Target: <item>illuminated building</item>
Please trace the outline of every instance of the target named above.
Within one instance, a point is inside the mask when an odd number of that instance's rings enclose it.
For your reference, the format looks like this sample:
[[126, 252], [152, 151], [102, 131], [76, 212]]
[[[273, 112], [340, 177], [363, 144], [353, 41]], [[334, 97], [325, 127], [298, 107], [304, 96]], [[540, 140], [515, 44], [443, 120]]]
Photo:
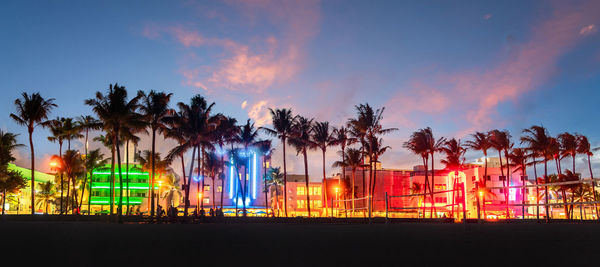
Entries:
[[[130, 164], [129, 167], [123, 163], [121, 170], [121, 176], [123, 180], [123, 205], [137, 206], [148, 203], [147, 199], [149, 194], [148, 192], [149, 188], [150, 177], [149, 173], [142, 170], [140, 165]], [[91, 196], [90, 201], [92, 213], [96, 212], [100, 210], [105, 210], [105, 206], [110, 205], [111, 169], [111, 165], [106, 165], [93, 171], [91, 182]], [[115, 166], [114, 197], [113, 204], [119, 205], [120, 188], [119, 169]], [[87, 204], [87, 199], [84, 199], [84, 203]], [[127, 196], [129, 196], [129, 204], [127, 201]], [[155, 183], [155, 189], [159, 188]], [[139, 207], [134, 207], [134, 210]]]
[[[26, 187], [21, 189], [18, 193], [14, 194], [7, 194], [15, 196], [14, 198], [10, 198], [6, 201], [4, 209], [5, 209], [5, 213], [9, 214], [26, 213], [24, 214], [30, 213], [31, 209], [31, 169], [29, 169], [17, 166], [15, 164], [9, 163], [8, 170], [12, 170], [19, 171], [22, 175], [28, 181]], [[38, 189], [40, 184], [50, 181], [54, 182], [54, 175], [49, 174], [37, 171], [35, 171], [35, 182], [36, 192]], [[44, 212], [44, 209], [38, 207], [35, 212], [40, 214]]]

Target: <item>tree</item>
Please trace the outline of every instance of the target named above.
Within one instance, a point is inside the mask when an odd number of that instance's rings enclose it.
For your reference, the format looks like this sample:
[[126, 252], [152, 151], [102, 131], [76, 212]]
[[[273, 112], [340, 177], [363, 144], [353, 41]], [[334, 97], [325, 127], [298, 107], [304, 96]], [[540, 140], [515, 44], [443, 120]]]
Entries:
[[[13, 170], [6, 170], [0, 172], [0, 190], [3, 194], [2, 209], [2, 216], [5, 212], [4, 206], [5, 208], [6, 198], [8, 193], [17, 193], [21, 189], [27, 187], [27, 181], [25, 177], [19, 171]], [[32, 206], [32, 210], [35, 210], [35, 206]]]
[[[64, 118], [57, 117], [56, 119], [48, 121], [49, 126], [48, 127], [52, 135], [48, 137], [48, 140], [52, 142], [57, 142], [59, 145], [59, 152], [58, 157], [62, 162], [62, 149], [65, 135], [64, 132]], [[64, 185], [63, 172], [60, 172], [60, 192], [61, 190], [60, 199], [60, 214], [62, 215], [64, 210], [63, 207], [64, 189]]]
[[[146, 150], [140, 151], [135, 155], [135, 160], [140, 163], [143, 172], [150, 173], [154, 167], [154, 172], [160, 176], [167, 174], [170, 163], [167, 159], [162, 159], [160, 153], [152, 153], [152, 151]], [[151, 205], [150, 201], [154, 201], [149, 194], [147, 197], [148, 203], [149, 213], [150, 211]], [[149, 193], [154, 192], [149, 189]]]
[[[114, 85], [110, 84], [107, 95], [97, 92], [95, 98], [85, 100], [85, 104], [91, 106], [94, 112], [103, 123], [104, 129], [113, 140], [113, 155], [117, 154], [117, 163], [119, 175], [119, 186], [120, 190], [118, 212], [118, 221], [122, 222], [123, 181], [122, 176], [121, 158], [119, 146], [120, 146], [120, 131], [125, 128], [131, 127], [138, 128], [146, 124], [137, 112], [139, 105], [138, 103], [144, 95], [140, 92], [129, 101], [127, 91], [124, 86]], [[111, 198], [111, 213], [112, 215], [114, 202]], [[113, 175], [111, 184], [114, 184], [114, 177]], [[112, 169], [114, 170], [114, 164]]]
[[571, 157], [572, 161], [572, 172], [576, 172], [575, 164], [575, 160], [577, 153], [578, 142], [577, 141], [578, 135], [573, 135], [567, 132], [566, 132], [559, 134], [557, 139], [558, 139], [560, 147], [560, 156], [563, 158], [569, 156]]
[[[162, 134], [166, 132], [167, 126], [167, 117], [175, 113], [169, 107], [170, 99], [172, 95], [171, 93], [158, 92], [151, 90], [148, 94], [142, 93], [142, 105], [140, 105], [140, 110], [151, 131], [152, 143], [151, 154], [155, 155], [156, 133], [157, 131]], [[150, 183], [151, 207], [150, 216], [154, 217], [155, 208], [154, 201], [155, 166], [154, 160], [151, 164], [152, 164]]]
[[88, 143], [89, 131], [92, 130], [100, 130], [102, 127], [102, 122], [93, 117], [89, 115], [83, 116], [83, 115], [78, 117], [76, 122], [79, 126], [80, 130], [84, 131], [85, 133], [85, 142], [84, 147], [86, 157], [88, 154], [88, 147], [89, 147]]
[[[370, 195], [375, 197], [375, 189], [377, 174], [376, 167], [379, 157], [383, 155], [383, 154], [392, 147], [388, 146], [384, 146], [382, 138], [378, 138], [372, 135], [368, 139], [367, 146], [367, 150], [371, 152], [371, 159], [374, 164], [373, 179], [370, 190]], [[371, 210], [373, 210], [373, 201], [371, 201]]]
[[48, 214], [49, 205], [54, 199], [54, 197], [56, 193], [54, 189], [54, 184], [50, 181], [45, 182], [47, 183], [43, 183], [38, 186], [39, 190], [38, 195], [36, 206], [40, 209], [45, 209], [45, 214]]
[[[460, 140], [453, 138], [452, 139], [445, 141], [444, 144], [440, 149], [446, 156], [446, 158], [441, 160], [441, 163], [445, 165], [445, 168], [456, 173], [456, 174], [464, 168], [464, 155], [466, 150], [461, 144]], [[453, 190], [452, 199], [452, 215], [454, 215], [455, 205], [455, 190]], [[455, 175], [452, 187], [455, 189], [457, 188], [457, 179], [458, 175]], [[467, 203], [463, 203], [463, 207]]]
[[[426, 130], [427, 128], [412, 133], [408, 141], [403, 144], [403, 147], [407, 149], [417, 155], [421, 156], [424, 168], [425, 168], [425, 177], [423, 193], [427, 195], [427, 190], [429, 190], [432, 203], [433, 204], [434, 200], [433, 191], [429, 182], [428, 175], [429, 143], [430, 138]], [[425, 204], [423, 206], [423, 217], [425, 217]], [[423, 205], [425, 202], [426, 196], [424, 194], [423, 199]], [[435, 207], [432, 204], [432, 214]]]
[[[476, 132], [472, 134], [473, 140], [469, 140], [464, 143], [469, 148], [473, 150], [480, 151], [484, 154], [484, 174], [483, 181], [478, 181], [480, 187], [486, 188], [487, 186], [488, 156], [487, 151], [491, 148], [491, 144], [489, 138], [489, 134], [481, 132]], [[486, 216], [485, 207], [485, 201], [486, 203], [485, 195], [483, 195], [482, 198], [484, 214], [484, 218]]]
[[[259, 141], [257, 141], [258, 135], [258, 129], [256, 129], [249, 118], [246, 123], [240, 127], [240, 130], [237, 137], [237, 142], [243, 146], [243, 150], [246, 157], [250, 157], [250, 148], [256, 146]], [[245, 195], [244, 193], [243, 198], [243, 213], [246, 217], [246, 199], [250, 197], [250, 193], [249, 192], [247, 183], [247, 179], [243, 179], [243, 183]], [[244, 172], [243, 177], [247, 177], [249, 173], [250, 166], [246, 165], [247, 160], [244, 160], [244, 164], [241, 165], [244, 166]]]
[[204, 159], [203, 165], [205, 170], [209, 175], [212, 181], [211, 192], [212, 190], [212, 202], [213, 210], [216, 210], [216, 200], [215, 189], [216, 185], [215, 181], [216, 175], [218, 175], [222, 170], [223, 166], [217, 154], [213, 152], [209, 153], [208, 153]]
[[[89, 177], [89, 184], [88, 203], [87, 212], [90, 216], [91, 206], [91, 195], [93, 185], [92, 181], [95, 170], [99, 168], [108, 164], [108, 159], [105, 159], [103, 154], [100, 151], [100, 149], [97, 149], [90, 151], [84, 159], [84, 168]], [[86, 187], [85, 184], [86, 178], [82, 187], [81, 201], [79, 205], [79, 209], [81, 209], [82, 204], [84, 196], [84, 192]]]
[[79, 124], [72, 118], [63, 118], [62, 125], [62, 127], [63, 139], [67, 141], [67, 150], [71, 150], [71, 141], [80, 138], [84, 137], [81, 133], [81, 128]]
[[287, 140], [293, 132], [293, 126], [297, 117], [292, 116], [292, 109], [269, 109], [272, 119], [273, 129], [265, 128], [260, 128], [266, 132], [266, 133], [279, 138], [283, 147], [283, 173], [284, 181], [283, 179], [284, 193], [284, 212], [286, 218], [288, 216], [287, 209], [287, 178], [286, 155], [286, 144]]
[[431, 193], [432, 202], [431, 215], [429, 216], [433, 217], [435, 209], [435, 200], [434, 196], [435, 184], [435, 171], [434, 162], [435, 164], [434, 154], [441, 151], [446, 141], [443, 137], [436, 140], [430, 127], [426, 127], [428, 128], [423, 129], [427, 142], [427, 150], [431, 158], [431, 188], [430, 187]]
[[363, 153], [358, 149], [352, 148], [348, 148], [344, 151], [340, 151], [340, 155], [342, 153], [346, 154], [341, 158], [344, 158], [344, 161], [337, 161], [332, 164], [334, 168], [340, 167], [343, 169], [350, 168], [352, 173], [351, 188], [351, 193], [352, 199], [351, 204], [353, 213], [355, 209], [355, 176], [357, 168], [363, 168], [367, 166], [367, 165], [363, 163]]
[[[326, 175], [326, 167], [325, 156], [327, 147], [333, 146], [337, 144], [334, 134], [330, 129], [328, 122], [315, 122], [312, 126], [312, 137], [311, 135], [312, 141], [308, 144], [310, 144], [314, 147], [320, 148], [322, 153], [322, 162], [323, 170], [322, 168], [323, 178], [323, 182], [325, 190], [324, 195], [326, 213], [327, 215], [328, 203], [328, 189]], [[305, 164], [307, 164], [306, 154], [304, 150], [305, 156]], [[307, 185], [307, 192], [309, 192], [308, 189], [308, 182]], [[305, 170], [307, 173], [307, 168]]]
[[31, 162], [31, 208], [31, 214], [34, 215], [35, 199], [35, 157], [33, 141], [32, 137], [35, 127], [39, 126], [44, 127], [48, 127], [48, 117], [53, 108], [57, 106], [54, 102], [54, 98], [45, 99], [38, 93], [34, 93], [30, 95], [24, 92], [22, 95], [22, 99], [16, 99], [14, 103], [16, 107], [16, 113], [11, 113], [10, 117], [19, 124], [27, 127], [29, 139]]
[[[338, 128], [334, 128], [333, 133], [333, 143], [331, 144], [335, 144], [340, 145], [341, 151], [340, 149], [342, 159], [341, 162], [345, 162], [345, 155], [346, 147], [353, 144], [357, 142], [356, 138], [351, 137], [349, 132], [347, 128], [343, 126]], [[342, 168], [342, 178], [346, 180], [346, 168]], [[354, 198], [354, 188], [352, 188], [352, 198]]]
[[[278, 168], [270, 168], [268, 172], [269, 174], [267, 177], [267, 182], [268, 188], [275, 188], [270, 190], [275, 192], [275, 200], [271, 201], [274, 209], [276, 204], [277, 208], [277, 216], [279, 216], [280, 207], [279, 204], [280, 203], [279, 199], [279, 195], [280, 189], [284, 184], [284, 177], [282, 173], [281, 172], [280, 167], [276, 167]], [[273, 213], [273, 216], [275, 216], [275, 213]], [[270, 195], [273, 196], [273, 194]]]
[[[541, 126], [535, 125], [527, 129], [522, 130], [524, 135], [520, 138], [521, 143], [527, 145], [527, 149], [531, 151], [536, 155], [540, 155], [544, 162], [544, 183], [548, 183], [547, 163], [548, 159], [552, 157], [549, 151], [550, 143], [550, 137], [546, 128]], [[546, 204], [548, 204], [548, 186], [545, 186], [545, 192]], [[550, 220], [550, 216], [548, 206], [546, 206], [546, 220]]]
[[[577, 138], [577, 153], [587, 156], [588, 166], [590, 174], [591, 180], [591, 186], [593, 194], [592, 193], [595, 203], [597, 200], [597, 194], [596, 194], [594, 178], [592, 169], [591, 164], [591, 156], [593, 155], [590, 144], [587, 137], [583, 135], [579, 135]], [[599, 213], [598, 211], [597, 204], [594, 204], [594, 209], [598, 218], [600, 219]]]
[[257, 142], [257, 146], [258, 150], [261, 154], [263, 157], [263, 163], [262, 163], [264, 170], [263, 176], [264, 188], [263, 192], [265, 195], [265, 210], [268, 217], [268, 200], [267, 179], [267, 161], [270, 161], [271, 153], [275, 150], [273, 149], [271, 140], [263, 140]]
[[[77, 209], [78, 198], [77, 197], [76, 186], [78, 178], [85, 176], [84, 163], [81, 156], [78, 151], [72, 150], [67, 150], [63, 156], [62, 161], [62, 170], [65, 174], [67, 178], [67, 182], [71, 185], [73, 189], [73, 193], [71, 198], [69, 198], [69, 190], [70, 186], [67, 187], [67, 199], [72, 200], [71, 207], [72, 215], [76, 209], [79, 215], [79, 209]], [[67, 203], [67, 209], [69, 204]]]
[[490, 142], [493, 148], [495, 148], [498, 152], [499, 156], [501, 173], [504, 179], [503, 180], [504, 193], [506, 206], [506, 217], [509, 218], [510, 216], [508, 192], [508, 186], [510, 186], [511, 180], [511, 175], [510, 168], [507, 163], [506, 168], [507, 166], [506, 177], [504, 174], [502, 159], [502, 152], [504, 152], [505, 158], [508, 159], [508, 151], [512, 148], [513, 144], [510, 139], [511, 137], [510, 133], [506, 130], [502, 131], [496, 129], [489, 132], [490, 138]]
[[514, 148], [508, 156], [508, 163], [510, 167], [513, 167], [513, 173], [520, 171], [521, 173], [521, 179], [522, 187], [521, 191], [522, 199], [522, 212], [523, 220], [525, 217], [525, 210], [526, 188], [525, 189], [526, 181], [525, 179], [526, 175], [526, 166], [528, 165], [527, 161], [530, 156], [527, 153], [526, 149], [520, 148]]
[[[311, 209], [309, 189], [309, 184], [310, 180], [308, 174], [307, 149], [313, 149], [317, 146], [315, 144], [311, 139], [311, 135], [313, 128], [313, 119], [309, 119], [298, 115], [292, 128], [293, 129], [291, 137], [288, 140], [288, 144], [296, 149], [297, 155], [302, 154], [304, 159], [305, 182], [306, 190], [306, 198], [307, 204], [308, 216], [311, 217]], [[327, 203], [326, 193], [327, 191], [326, 182], [324, 179], [325, 193], [325, 203]]]

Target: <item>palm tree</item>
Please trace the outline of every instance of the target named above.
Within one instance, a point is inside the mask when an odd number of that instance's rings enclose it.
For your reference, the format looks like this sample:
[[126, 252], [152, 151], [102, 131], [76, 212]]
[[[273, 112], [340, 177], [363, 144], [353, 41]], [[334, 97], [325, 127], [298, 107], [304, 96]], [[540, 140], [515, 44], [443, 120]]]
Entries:
[[241, 128], [237, 126], [237, 120], [232, 117], [222, 117], [215, 131], [215, 140], [219, 147], [222, 153], [220, 158], [222, 167], [220, 175], [221, 183], [221, 187], [222, 189], [220, 195], [221, 210], [223, 207], [224, 199], [225, 177], [226, 163], [224, 159], [225, 154], [224, 149], [226, 144], [231, 144], [231, 150], [233, 150], [233, 146], [238, 142], [237, 138]]
[[[250, 152], [249, 148], [253, 147], [258, 145], [260, 141], [257, 141], [258, 135], [258, 129], [256, 129], [249, 118], [246, 123], [241, 126], [237, 137], [237, 143], [241, 144], [244, 150], [247, 157], [250, 157]], [[245, 204], [245, 199], [250, 197], [250, 195], [247, 184], [247, 179], [244, 179], [244, 190], [245, 194], [243, 197], [244, 201], [244, 211], [243, 209], [244, 216], [246, 215]], [[243, 164], [244, 168], [244, 172], [243, 177], [247, 177], [249, 173], [250, 166]]]
[[344, 161], [337, 161], [332, 164], [334, 168], [340, 167], [343, 169], [350, 168], [352, 173], [351, 187], [352, 205], [352, 213], [355, 209], [355, 176], [357, 168], [363, 168], [367, 166], [367, 165], [363, 163], [363, 153], [358, 149], [352, 148], [348, 148], [344, 151], [340, 151], [340, 155], [342, 153], [346, 154], [341, 158], [344, 158]]
[[[367, 144], [367, 150], [372, 152], [370, 157], [372, 161], [374, 166], [373, 175], [373, 179], [370, 190], [370, 195], [375, 197], [375, 189], [377, 174], [376, 165], [380, 156], [381, 156], [388, 150], [392, 148], [389, 146], [383, 146], [383, 139], [370, 135], [366, 144]], [[373, 205], [374, 201], [371, 201], [371, 210], [373, 210]]]
[[[333, 133], [333, 140], [332, 144], [335, 144], [340, 145], [341, 151], [340, 149], [342, 158], [341, 162], [345, 162], [345, 155], [344, 151], [346, 151], [346, 147], [353, 144], [357, 142], [356, 138], [351, 137], [349, 130], [345, 127], [343, 126], [339, 128], [334, 128]], [[346, 172], [345, 174], [346, 169], [342, 167], [342, 179], [346, 179]], [[352, 198], [354, 198], [354, 191], [352, 191]], [[351, 189], [354, 190], [354, 188]]]
[[[142, 171], [150, 173], [154, 167], [154, 172], [160, 176], [167, 174], [170, 163], [167, 159], [162, 159], [160, 153], [152, 153], [152, 151], [146, 150], [140, 151], [135, 155], [135, 160], [140, 163], [141, 167], [142, 167]], [[154, 201], [149, 194], [147, 197], [148, 203], [149, 213], [151, 205], [150, 201]]]
[[[308, 164], [307, 157], [307, 149], [314, 149], [316, 146], [312, 139], [311, 141], [311, 136], [313, 129], [313, 119], [309, 119], [298, 115], [293, 126], [293, 132], [291, 137], [289, 139], [287, 143], [296, 149], [297, 155], [302, 154], [304, 159], [305, 180], [307, 204], [308, 216], [311, 217], [311, 210], [309, 188]], [[325, 191], [325, 202], [327, 207], [327, 198], [326, 193], [327, 191], [326, 182], [324, 179]]]
[[[155, 149], [156, 139], [156, 132], [165, 133], [167, 128], [166, 118], [174, 113], [169, 107], [170, 97], [173, 95], [170, 93], [158, 92], [151, 90], [148, 94], [142, 93], [142, 104], [140, 108], [141, 113], [148, 124], [151, 131], [152, 143], [152, 156], [156, 153]], [[151, 209], [150, 216], [154, 218], [155, 206], [154, 199], [155, 165], [154, 161], [152, 161], [150, 188], [151, 202]]]
[[[440, 150], [442, 152], [446, 155], [446, 158], [441, 160], [441, 163], [445, 165], [445, 168], [456, 173], [464, 168], [464, 155], [466, 150], [461, 144], [460, 140], [453, 138], [444, 143]], [[455, 205], [455, 192], [458, 175], [455, 175], [452, 187], [453, 187], [452, 204], [452, 216], [454, 216]], [[464, 205], [467, 203], [463, 203], [463, 211], [464, 209]]]
[[[473, 150], [480, 151], [484, 154], [484, 173], [483, 182], [481, 185], [481, 181], [477, 181], [480, 183], [480, 187], [487, 188], [487, 180], [488, 174], [487, 176], [488, 166], [488, 157], [487, 151], [492, 147], [490, 142], [488, 133], [478, 132], [474, 132], [476, 133], [472, 134], [473, 140], [469, 140], [464, 143], [469, 148]], [[486, 215], [485, 209], [485, 204], [486, 200], [484, 195], [481, 202], [483, 202], [484, 218]]]
[[54, 189], [54, 184], [50, 181], [45, 182], [47, 183], [43, 183], [39, 185], [39, 188], [38, 197], [36, 201], [37, 206], [41, 209], [44, 208], [45, 210], [45, 214], [48, 214], [49, 205], [54, 199], [54, 197], [56, 193]]
[[[548, 184], [547, 161], [553, 156], [549, 153], [550, 141], [551, 137], [549, 135], [547, 129], [542, 126], [534, 125], [527, 129], [523, 129], [523, 134], [525, 135], [520, 138], [522, 144], [526, 144], [528, 149], [537, 155], [541, 156], [544, 162], [544, 183]], [[548, 186], [545, 186], [545, 192], [546, 204], [548, 204]], [[548, 206], [546, 206], [546, 219], [549, 220], [550, 216]]]
[[[62, 159], [62, 148], [65, 136], [64, 131], [64, 118], [57, 117], [56, 119], [49, 121], [49, 125], [48, 127], [52, 135], [48, 137], [48, 140], [52, 142], [57, 142], [59, 145], [59, 159]], [[60, 172], [60, 186], [61, 196], [60, 195], [61, 202], [60, 213], [62, 216], [63, 212], [64, 183], [63, 176], [63, 172]]]
[[[127, 215], [130, 215], [131, 211], [130, 210], [130, 191], [129, 182], [130, 182], [129, 178], [130, 166], [129, 162], [130, 156], [129, 145], [130, 141], [135, 147], [140, 142], [141, 138], [134, 134], [141, 132], [147, 133], [145, 127], [137, 129], [128, 127], [121, 131], [121, 140], [125, 141], [125, 155], [126, 163], [125, 161], [126, 171], [125, 177], [126, 183], [126, 188], [127, 196], [126, 203]], [[134, 155], [135, 157], [135, 150]]]
[[284, 181], [283, 179], [284, 193], [284, 212], [286, 218], [288, 216], [287, 209], [287, 178], [286, 155], [286, 144], [287, 140], [293, 132], [293, 127], [292, 127], [295, 123], [296, 117], [292, 116], [292, 109], [269, 109], [272, 119], [273, 129], [261, 128], [268, 134], [275, 136], [280, 139], [283, 147], [283, 173]]
[[[335, 138], [334, 133], [330, 131], [329, 122], [315, 122], [312, 127], [312, 143], [311, 141], [312, 146], [320, 148], [322, 152], [322, 161], [323, 167], [322, 171], [323, 175], [323, 182], [325, 190], [324, 194], [326, 214], [327, 214], [328, 204], [328, 195], [326, 175], [326, 167], [325, 156], [327, 147], [337, 145], [338, 142]], [[306, 153], [305, 154], [305, 164], [307, 164]], [[307, 185], [307, 193], [308, 191], [308, 183]], [[307, 167], [305, 171], [307, 172]]]
[[[268, 188], [274, 188], [275, 194], [275, 200], [271, 203], [276, 203], [277, 207], [277, 216], [279, 216], [279, 212], [280, 208], [279, 203], [279, 192], [281, 187], [284, 186], [284, 176], [281, 172], [280, 167], [276, 167], [278, 168], [270, 168], [268, 172], [269, 174], [267, 177], [267, 182]], [[275, 209], [275, 204], [273, 204], [273, 205]], [[273, 213], [273, 216], [275, 216], [275, 213]], [[273, 194], [270, 195], [273, 196]]]
[[265, 210], [267, 214], [267, 218], [268, 216], [268, 200], [267, 179], [267, 161], [270, 161], [271, 153], [275, 150], [273, 149], [271, 140], [264, 140], [257, 142], [257, 146], [258, 150], [263, 156], [263, 165], [264, 171], [263, 175], [264, 187], [263, 193], [265, 194]]
[[[77, 207], [77, 200], [76, 185], [78, 177], [85, 175], [84, 164], [80, 154], [76, 151], [72, 150], [67, 150], [62, 158], [62, 168], [67, 178], [67, 183], [71, 183], [67, 188], [67, 199], [74, 201], [71, 203], [71, 210], [73, 214]], [[73, 189], [73, 193], [71, 198], [69, 198], [69, 191], [72, 184]], [[67, 209], [69, 205], [67, 202]], [[76, 211], [79, 213], [79, 210]]]
[[442, 137], [436, 140], [430, 127], [426, 127], [428, 128], [423, 129], [427, 142], [427, 150], [431, 158], [431, 187], [430, 189], [432, 201], [431, 214], [430, 213], [431, 219], [435, 213], [437, 217], [437, 212], [435, 212], [435, 201], [434, 195], [435, 185], [435, 171], [434, 162], [435, 164], [434, 154], [441, 151], [446, 141], [446, 139]]
[[[120, 131], [128, 127], [139, 128], [145, 124], [140, 115], [136, 112], [139, 107], [138, 103], [143, 96], [142, 92], [138, 92], [136, 96], [129, 100], [127, 91], [124, 86], [114, 85], [110, 85], [107, 95], [97, 92], [95, 98], [86, 100], [85, 104], [91, 106], [94, 112], [103, 123], [104, 129], [113, 139], [113, 150], [117, 157], [117, 163], [119, 174], [119, 183], [120, 193], [119, 197], [118, 218], [119, 222], [122, 222], [123, 182], [120, 149]], [[114, 201], [111, 200], [111, 215], [113, 211]], [[114, 176], [111, 181], [114, 183]]]
[[527, 153], [526, 149], [520, 148], [514, 148], [508, 156], [508, 160], [507, 162], [509, 166], [514, 168], [513, 173], [520, 171], [521, 173], [521, 177], [522, 187], [521, 191], [522, 199], [522, 218], [525, 219], [525, 210], [526, 188], [525, 189], [526, 182], [525, 178], [526, 174], [526, 166], [530, 164], [526, 162], [530, 156]]
[[93, 117], [89, 115], [83, 116], [83, 115], [78, 117], [76, 122], [79, 126], [80, 130], [85, 131], [85, 142], [84, 147], [86, 157], [88, 154], [88, 150], [89, 146], [88, 143], [89, 131], [92, 130], [100, 130], [102, 127], [102, 122]]
[[[108, 164], [108, 159], [105, 159], [103, 154], [100, 151], [100, 149], [97, 149], [90, 151], [84, 159], [84, 166], [88, 176], [89, 176], [89, 184], [88, 201], [87, 214], [90, 215], [91, 207], [91, 195], [93, 185], [92, 180], [95, 170], [99, 168]], [[85, 181], [84, 179], [83, 190], [79, 207], [81, 209], [82, 204], [84, 195], [85, 188]]]
[[110, 213], [112, 216], [114, 208], [113, 208], [115, 192], [114, 193], [115, 173], [115, 165], [116, 153], [114, 143], [113, 144], [114, 139], [111, 132], [107, 132], [106, 135], [100, 135], [93, 138], [93, 141], [100, 142], [104, 146], [111, 151], [110, 164], [110, 172], [111, 174], [110, 179], [109, 197]]
[[181, 193], [181, 187], [179, 184], [179, 179], [174, 173], [170, 173], [164, 177], [163, 186], [168, 188], [162, 193], [162, 197], [165, 201], [165, 203], [169, 208], [177, 206], [175, 200], [180, 198], [182, 194]]
[[81, 129], [78, 123], [72, 118], [63, 118], [62, 125], [63, 138], [67, 141], [67, 150], [71, 150], [71, 140], [73, 140], [84, 137], [81, 133]]
[[508, 164], [506, 165], [507, 169], [506, 176], [504, 174], [502, 159], [502, 152], [504, 152], [505, 158], [508, 158], [508, 151], [512, 148], [513, 144], [510, 140], [511, 136], [507, 130], [501, 131], [496, 129], [489, 132], [490, 140], [492, 147], [498, 151], [499, 155], [501, 174], [503, 177], [503, 183], [505, 200], [506, 208], [506, 217], [508, 218], [510, 217], [508, 191], [508, 186], [510, 186], [511, 180], [511, 175], [510, 168]]
[[221, 173], [223, 166], [217, 154], [213, 152], [206, 154], [203, 164], [205, 170], [209, 175], [212, 181], [212, 202], [213, 210], [216, 210], [216, 200], [215, 189], [216, 185], [215, 180], [217, 174]]
[[567, 132], [566, 132], [559, 134], [557, 139], [558, 139], [560, 146], [560, 153], [562, 158], [569, 156], [572, 158], [572, 169], [574, 173], [576, 169], [575, 166], [575, 160], [577, 153], [578, 141], [577, 143], [578, 135], [573, 135]]
[[22, 99], [16, 99], [14, 103], [16, 107], [16, 114], [11, 112], [10, 117], [19, 124], [27, 127], [29, 139], [31, 162], [31, 208], [31, 214], [34, 215], [35, 199], [35, 157], [33, 141], [33, 133], [36, 126], [40, 126], [44, 127], [48, 126], [47, 119], [52, 109], [57, 106], [54, 102], [55, 98], [45, 99], [38, 93], [34, 93], [30, 95], [24, 92], [22, 95]]
[[[420, 130], [412, 133], [408, 141], [403, 144], [403, 147], [407, 149], [417, 155], [421, 156], [424, 168], [425, 168], [425, 177], [423, 193], [427, 194], [427, 190], [429, 190], [432, 203], [434, 198], [432, 189], [431, 189], [428, 176], [428, 172], [429, 146], [429, 137], [425, 128]], [[423, 217], [425, 217], [425, 205], [423, 205], [423, 213]], [[425, 195], [423, 197], [423, 204], [425, 203]], [[433, 209], [436, 208], [432, 205]]]
[[[587, 137], [583, 135], [579, 135], [577, 138], [577, 153], [587, 156], [588, 166], [590, 174], [591, 179], [591, 183], [594, 201], [595, 202], [597, 201], [596, 194], [594, 178], [592, 169], [591, 164], [591, 157], [593, 154], [591, 150], [591, 146], [589, 142]], [[598, 218], [600, 219], [599, 213], [598, 211], [597, 204], [594, 204], [594, 209]]]

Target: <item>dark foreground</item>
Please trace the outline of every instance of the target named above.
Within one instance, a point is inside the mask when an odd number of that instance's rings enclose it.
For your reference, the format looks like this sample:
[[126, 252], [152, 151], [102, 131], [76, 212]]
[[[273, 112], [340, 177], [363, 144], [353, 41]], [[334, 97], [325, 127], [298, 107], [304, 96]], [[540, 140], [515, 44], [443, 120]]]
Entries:
[[26, 222], [6, 221], [0, 223], [0, 249], [4, 263], [18, 261], [21, 266], [29, 266], [33, 263], [54, 266], [59, 263], [64, 266], [333, 266], [426, 266], [445, 264], [442, 266], [521, 266], [526, 263], [532, 266], [568, 264], [574, 266], [596, 266], [600, 258], [600, 224], [546, 224], [530, 223], [460, 224], [442, 223], [346, 224], [256, 223], [152, 224], [121, 224], [94, 222]]

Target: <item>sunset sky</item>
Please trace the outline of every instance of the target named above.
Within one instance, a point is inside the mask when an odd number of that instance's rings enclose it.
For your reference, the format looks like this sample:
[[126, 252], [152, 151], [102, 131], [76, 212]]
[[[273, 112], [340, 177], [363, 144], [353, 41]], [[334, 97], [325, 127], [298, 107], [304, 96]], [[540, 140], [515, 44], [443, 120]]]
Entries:
[[[400, 147], [411, 132], [427, 126], [432, 127], [437, 137], [456, 137], [465, 140], [476, 130], [509, 129], [516, 143], [521, 130], [534, 124], [543, 124], [554, 135], [566, 131], [588, 135], [593, 145], [600, 146], [597, 109], [600, 96], [600, 1], [281, 1], [256, 0], [252, 1], [7, 1], [0, 4], [0, 73], [3, 96], [0, 100], [0, 128], [20, 134], [20, 143], [28, 144], [26, 129], [15, 124], [8, 115], [15, 110], [13, 102], [23, 92], [40, 92], [44, 97], [55, 98], [58, 105], [51, 117], [71, 117], [93, 113], [83, 102], [97, 91], [106, 91], [110, 82], [125, 85], [132, 94], [138, 90], [163, 90], [174, 93], [173, 102], [188, 102], [191, 96], [199, 94], [216, 103], [215, 110], [236, 117], [241, 123], [250, 117], [259, 126], [269, 126], [268, 107], [292, 108], [294, 113], [339, 125], [354, 115], [354, 105], [367, 102], [376, 107], [385, 107], [384, 126], [400, 128], [397, 132], [384, 137], [384, 142], [393, 148], [381, 160], [387, 168], [410, 168], [421, 160]], [[49, 156], [58, 152], [58, 145], [47, 141], [48, 131], [40, 128], [34, 134], [38, 163], [45, 169]], [[312, 152], [309, 157], [311, 179], [319, 179], [321, 170], [320, 153]], [[288, 171], [292, 173], [302, 173], [301, 159], [290, 150]], [[27, 168], [29, 153], [26, 147], [19, 152], [19, 163]], [[335, 172], [329, 166], [337, 157], [333, 148], [328, 153], [328, 174]], [[160, 142], [159, 149], [165, 155], [173, 142]], [[278, 149], [273, 164], [280, 165], [282, 153]], [[149, 149], [149, 139], [144, 137], [141, 149]], [[481, 155], [469, 152], [467, 162]], [[588, 173], [580, 160], [581, 172]]]

